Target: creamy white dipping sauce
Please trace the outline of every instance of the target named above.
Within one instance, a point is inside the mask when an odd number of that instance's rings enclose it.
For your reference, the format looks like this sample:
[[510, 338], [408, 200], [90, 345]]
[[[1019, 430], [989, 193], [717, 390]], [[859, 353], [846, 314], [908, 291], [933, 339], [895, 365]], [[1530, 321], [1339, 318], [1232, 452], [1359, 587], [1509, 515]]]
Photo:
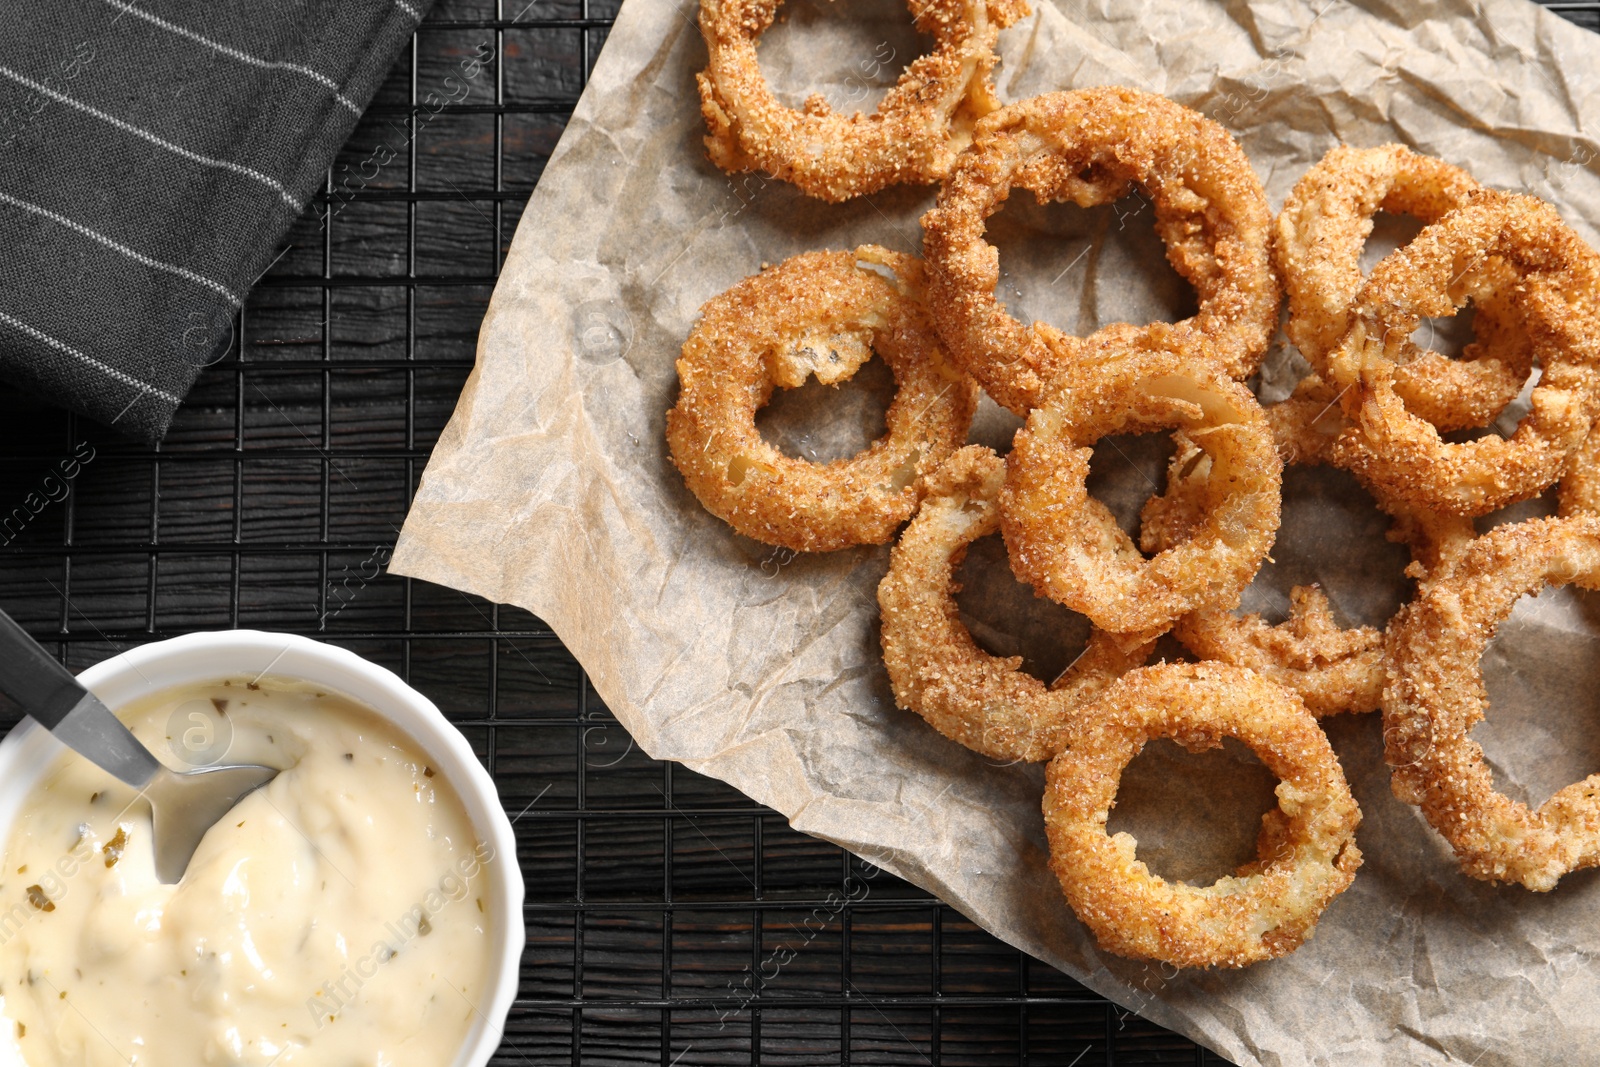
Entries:
[[[187, 769], [170, 744], [207, 741], [207, 729], [233, 732], [224, 763], [263, 763], [283, 770], [268, 786], [247, 797], [206, 835], [180, 884], [164, 887], [154, 874], [148, 806], [132, 791], [72, 752], [62, 757], [22, 805], [0, 866], [0, 1062], [39, 1067], [449, 1067], [463, 1044], [487, 989], [491, 945], [490, 850], [476, 839], [461, 801], [408, 737], [361, 705], [298, 683], [268, 678], [251, 687], [243, 680], [171, 690], [117, 711], [137, 736], [174, 769]], [[194, 718], [208, 704], [219, 713]]]

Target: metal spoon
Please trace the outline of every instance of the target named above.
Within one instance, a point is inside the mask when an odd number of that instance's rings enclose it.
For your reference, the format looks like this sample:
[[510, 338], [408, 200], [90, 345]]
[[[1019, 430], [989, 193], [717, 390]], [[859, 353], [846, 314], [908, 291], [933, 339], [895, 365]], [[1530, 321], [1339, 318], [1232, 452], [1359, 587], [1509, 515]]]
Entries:
[[62, 742], [116, 778], [139, 790], [151, 804], [156, 874], [165, 885], [180, 881], [205, 832], [244, 797], [277, 776], [278, 769], [256, 765], [228, 765], [181, 772], [166, 768], [94, 695], [4, 612], [0, 610], [0, 693], [7, 695]]

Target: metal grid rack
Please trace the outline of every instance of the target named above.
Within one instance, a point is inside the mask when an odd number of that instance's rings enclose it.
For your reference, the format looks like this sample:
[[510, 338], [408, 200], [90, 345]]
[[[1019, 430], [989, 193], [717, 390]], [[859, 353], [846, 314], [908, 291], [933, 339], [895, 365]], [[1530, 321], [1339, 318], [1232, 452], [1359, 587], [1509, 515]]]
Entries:
[[[529, 895], [522, 989], [495, 1064], [599, 1063], [722, 1064], [1217, 1064], [1223, 1060], [1107, 1002], [988, 935], [926, 893], [879, 873], [864, 898], [841, 904], [848, 878], [871, 873], [846, 852], [791, 831], [782, 819], [720, 783], [644, 757], [614, 722], [572, 657], [537, 618], [424, 583], [379, 576], [424, 465], [472, 365], [478, 326], [526, 198], [573, 108], [615, 14], [615, 0], [440, 0], [241, 315], [229, 354], [206, 372], [160, 449], [139, 449], [75, 418], [14, 396], [1, 396], [0, 516], [27, 515], [0, 528], [0, 602], [77, 670], [129, 646], [198, 629], [246, 626], [312, 634], [390, 666], [445, 708], [495, 776], [516, 826]], [[460, 100], [431, 115], [416, 102], [486, 48], [495, 56]], [[1581, 24], [1600, 27], [1600, 3], [1551, 5]], [[772, 954], [786, 946], [794, 956], [773, 976]], [[17, 720], [15, 709], [0, 709], [0, 729]]]

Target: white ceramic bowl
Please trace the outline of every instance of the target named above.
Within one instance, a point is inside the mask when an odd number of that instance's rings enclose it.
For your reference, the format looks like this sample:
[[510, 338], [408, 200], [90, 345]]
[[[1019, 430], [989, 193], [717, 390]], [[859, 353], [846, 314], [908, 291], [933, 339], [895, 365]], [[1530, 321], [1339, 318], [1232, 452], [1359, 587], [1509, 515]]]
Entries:
[[[493, 846], [495, 859], [485, 867], [495, 887], [490, 915], [497, 957], [490, 960], [489, 996], [452, 1067], [485, 1067], [500, 1044], [506, 1018], [515, 997], [525, 933], [522, 911], [524, 893], [512, 829], [493, 783], [460, 732], [447, 721], [435, 705], [388, 670], [344, 650], [294, 635], [241, 630], [193, 634], [136, 648], [91, 667], [79, 676], [81, 683], [113, 709], [156, 691], [229, 677], [267, 675], [303, 680], [335, 690], [373, 709], [409, 736], [456, 790], [481, 841]], [[29, 718], [0, 742], [0, 849], [22, 802], [65, 747]]]

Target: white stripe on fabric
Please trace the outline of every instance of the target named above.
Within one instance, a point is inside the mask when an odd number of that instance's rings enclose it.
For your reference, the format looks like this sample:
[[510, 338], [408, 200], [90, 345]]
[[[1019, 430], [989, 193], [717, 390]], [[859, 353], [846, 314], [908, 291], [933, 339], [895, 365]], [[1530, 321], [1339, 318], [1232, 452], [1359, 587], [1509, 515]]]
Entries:
[[420, 22], [422, 16], [419, 11], [405, 0], [394, 0], [395, 4], [414, 18]]
[[0, 74], [64, 104], [81, 110], [125, 131], [199, 164], [225, 169], [256, 180], [274, 189], [287, 204], [299, 212], [301, 207], [286, 187], [268, 175], [232, 161], [214, 159], [191, 151], [150, 132], [85, 103], [51, 89], [7, 67], [0, 66]]
[[4, 322], [57, 350], [69, 355], [98, 370], [110, 378], [146, 393], [154, 394], [176, 406], [181, 403], [181, 398], [150, 385], [104, 363], [0, 310], [0, 322]]
[[125, 13], [132, 14], [155, 26], [203, 45], [239, 61], [265, 69], [287, 70], [305, 76], [328, 88], [337, 102], [357, 116], [361, 115], [361, 109], [339, 91], [339, 84], [331, 78], [311, 68], [291, 62], [265, 60], [223, 43], [215, 41], [187, 28], [172, 23], [122, 0], [104, 0], [110, 5]]
[[148, 256], [66, 216], [0, 191], [0, 203], [4, 203], [49, 219], [121, 253], [146, 266], [179, 276], [221, 294], [235, 307], [242, 305], [242, 300], [221, 283], [185, 268], [164, 262]]

